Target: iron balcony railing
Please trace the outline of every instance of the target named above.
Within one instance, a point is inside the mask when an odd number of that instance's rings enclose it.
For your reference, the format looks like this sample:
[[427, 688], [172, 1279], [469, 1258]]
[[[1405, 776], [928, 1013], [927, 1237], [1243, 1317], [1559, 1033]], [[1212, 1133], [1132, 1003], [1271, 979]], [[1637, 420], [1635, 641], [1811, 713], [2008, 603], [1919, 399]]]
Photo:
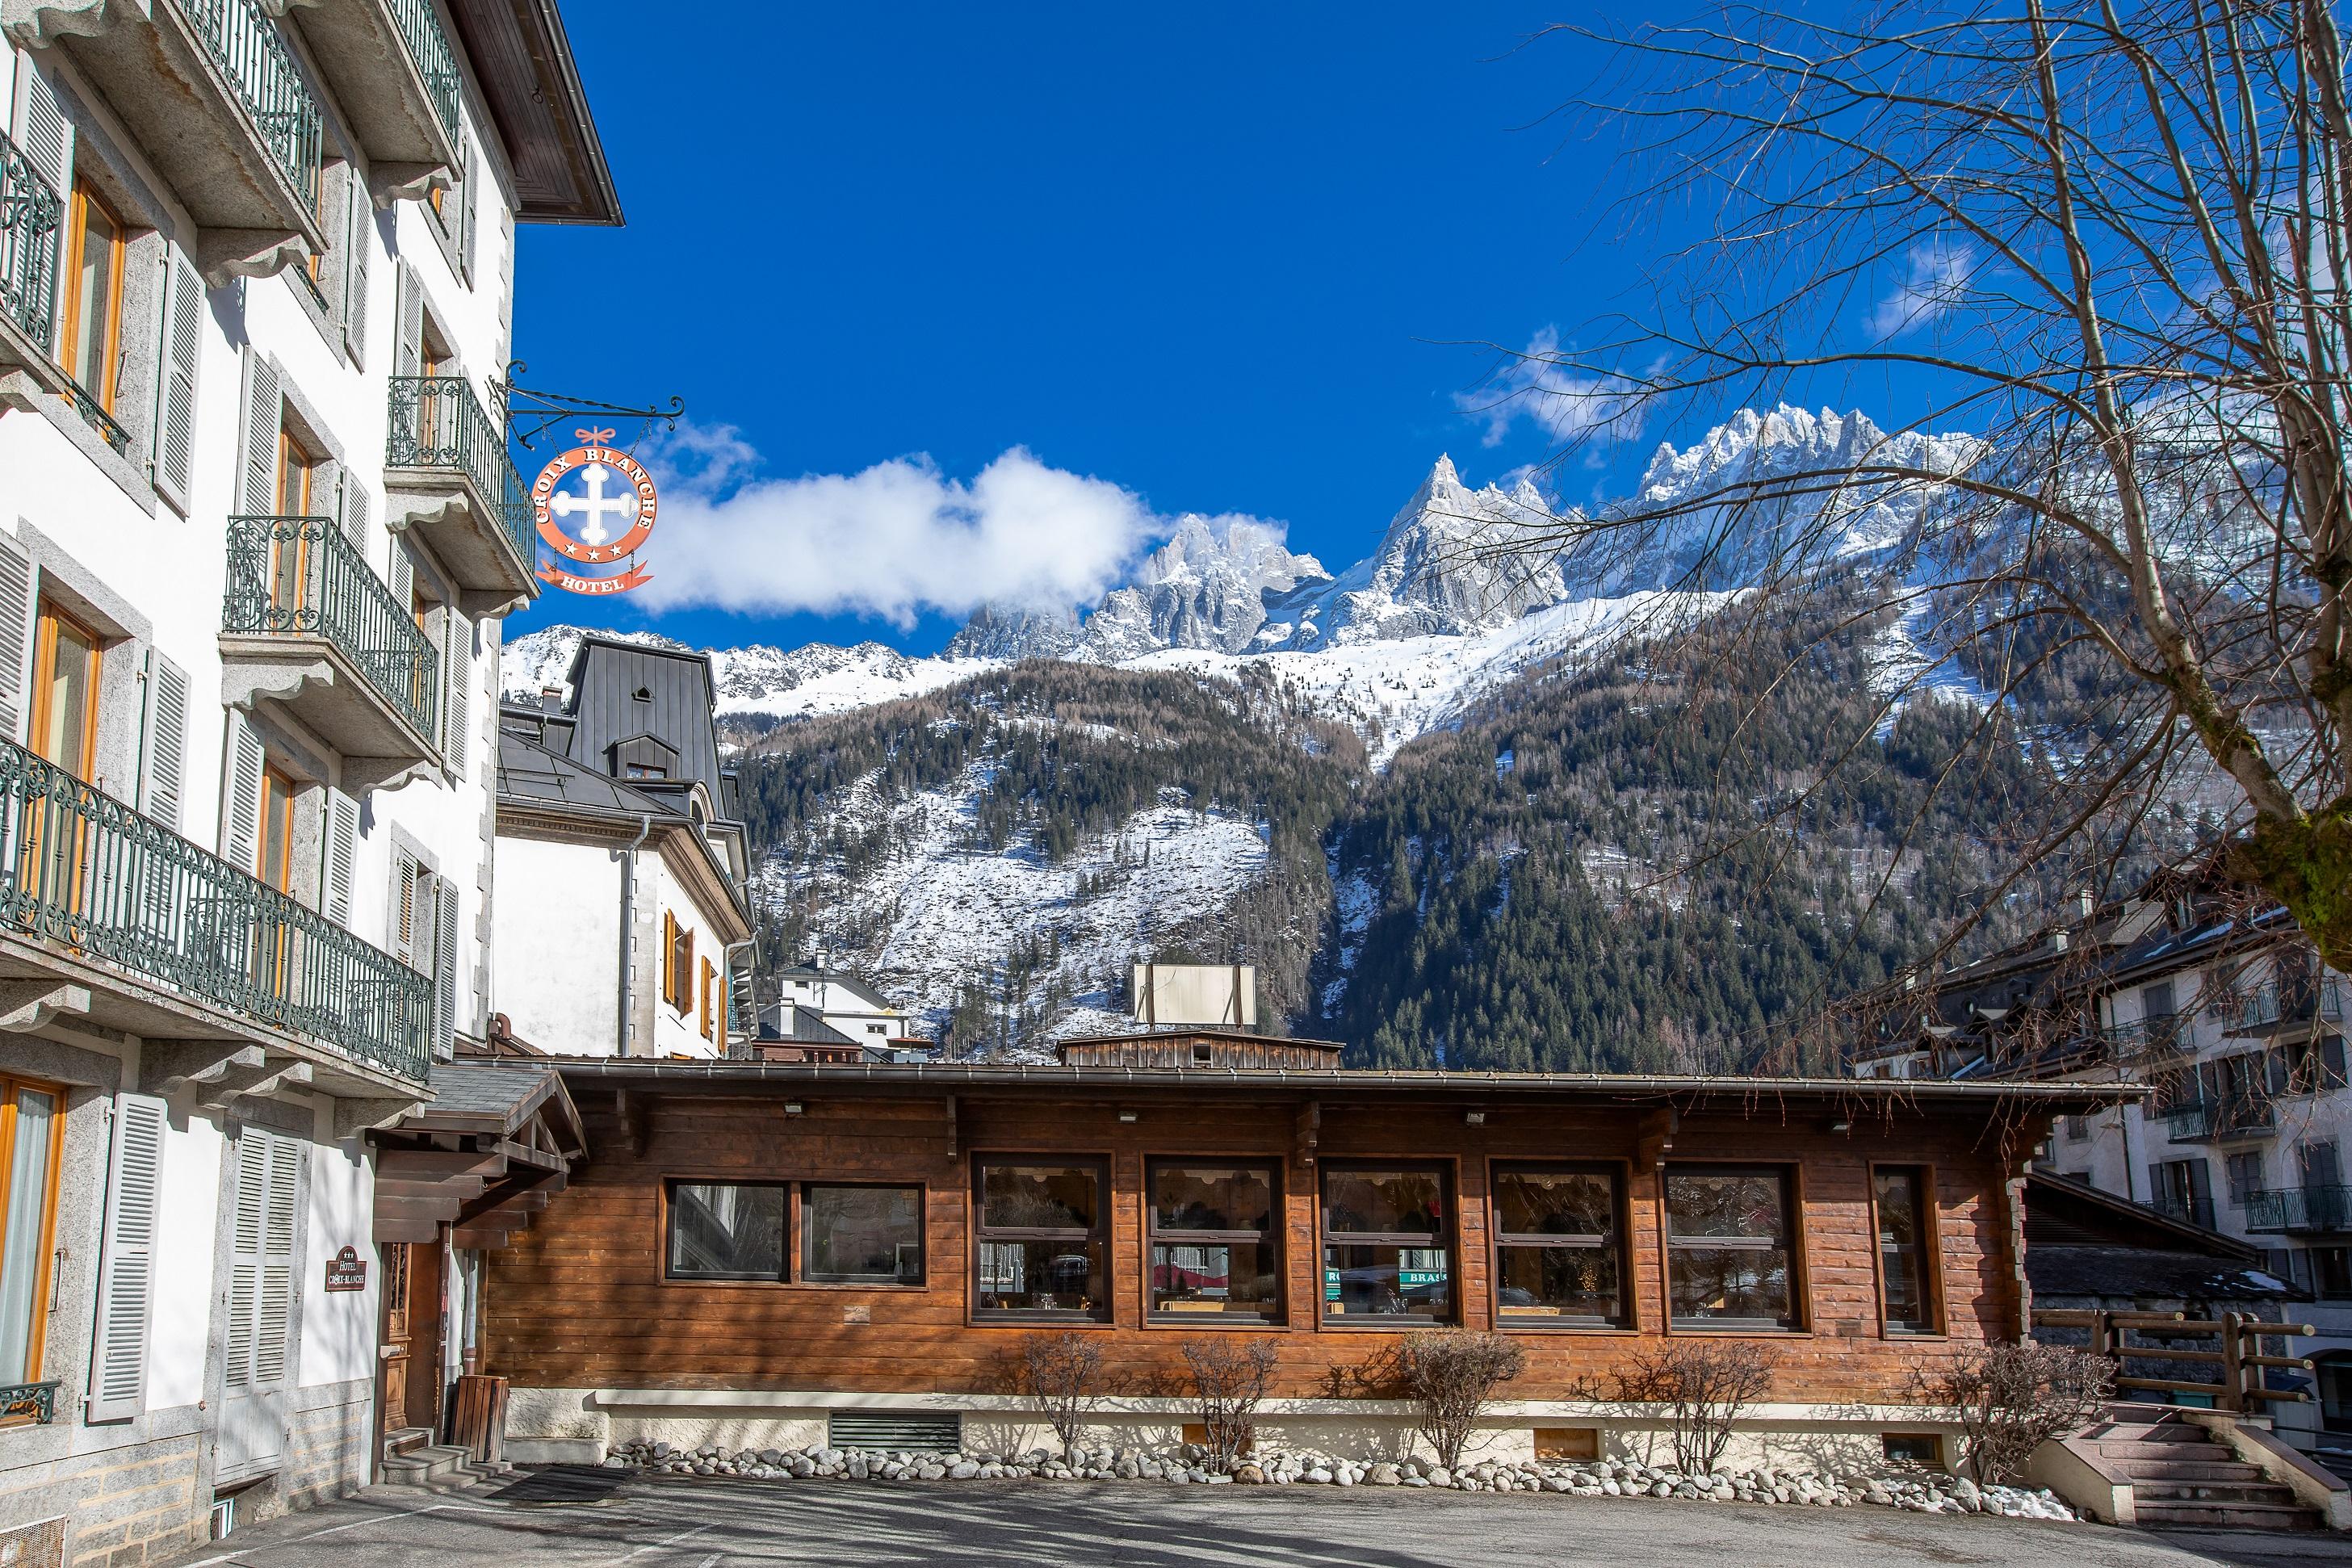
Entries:
[[2166, 1108], [2168, 1135], [2174, 1142], [2199, 1142], [2259, 1134], [2275, 1128], [2273, 1109], [2268, 1098], [2246, 1098], [2190, 1101]]
[[2177, 1049], [2189, 1019], [2177, 1015], [2147, 1018], [2124, 1024], [2102, 1026], [2099, 1033], [2114, 1057], [2121, 1059], [2150, 1052], [2164, 1052]]
[[2330, 1184], [2276, 1189], [2258, 1189], [2249, 1193], [2244, 1205], [2246, 1228], [2250, 1232], [2335, 1232], [2352, 1227], [2352, 1186]]
[[67, 396], [80, 416], [115, 452], [127, 456], [130, 445], [129, 432], [110, 415], [100, 401], [78, 382], [73, 382]]
[[51, 351], [57, 280], [57, 236], [62, 215], [62, 200], [11, 141], [0, 134], [0, 310], [45, 354]]
[[296, 190], [308, 202], [314, 202], [321, 158], [321, 109], [303, 79], [276, 22], [266, 15], [257, 0], [179, 0], [196, 25], [218, 65], [234, 84], [274, 157]]
[[390, 378], [387, 465], [395, 468], [451, 468], [464, 471], [498, 516], [493, 520], [526, 567], [536, 560], [536, 528], [527, 489], [508, 454], [503, 423], [484, 409], [470, 383], [463, 376], [396, 376]]
[[0, 1386], [0, 1421], [26, 1421], [37, 1425], [47, 1425], [54, 1419], [56, 1393], [59, 1385], [58, 1380]]
[[436, 735], [440, 675], [435, 646], [335, 521], [322, 518], [239, 516], [227, 520], [228, 562], [222, 630], [232, 635], [319, 637], [337, 647], [362, 670], [373, 688], [397, 710], [422, 738]]
[[460, 139], [459, 104], [461, 79], [449, 41], [431, 0], [393, 0], [393, 8], [411, 58], [425, 82], [438, 119], [454, 146]]
[[2210, 1199], [2197, 1199], [2170, 1194], [2166, 1194], [2152, 1199], [2145, 1205], [2158, 1214], [2176, 1220], [2199, 1226], [2208, 1229], [2213, 1228], [2214, 1217]]
[[2345, 1016], [2344, 985], [2332, 976], [2315, 984], [2306, 982], [2282, 988], [2276, 982], [2268, 982], [2247, 988], [2228, 1004], [2224, 1013], [2225, 1027], [2231, 1034], [2259, 1032], [2283, 1021], [2298, 1022], [2315, 1018], [2339, 1023]]
[[257, 879], [13, 742], [0, 741], [0, 926], [70, 950], [79, 957], [126, 970], [260, 1024], [308, 1037], [346, 1057], [420, 1082], [427, 1078], [432, 984], [428, 978]]

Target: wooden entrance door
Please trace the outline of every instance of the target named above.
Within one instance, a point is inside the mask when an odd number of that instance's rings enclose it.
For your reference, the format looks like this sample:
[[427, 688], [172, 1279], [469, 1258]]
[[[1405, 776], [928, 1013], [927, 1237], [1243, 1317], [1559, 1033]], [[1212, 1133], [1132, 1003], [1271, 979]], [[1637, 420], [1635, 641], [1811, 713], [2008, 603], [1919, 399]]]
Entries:
[[381, 1247], [384, 1297], [382, 1426], [386, 1434], [417, 1426], [440, 1433], [442, 1283], [442, 1247], [437, 1243], [386, 1243]]

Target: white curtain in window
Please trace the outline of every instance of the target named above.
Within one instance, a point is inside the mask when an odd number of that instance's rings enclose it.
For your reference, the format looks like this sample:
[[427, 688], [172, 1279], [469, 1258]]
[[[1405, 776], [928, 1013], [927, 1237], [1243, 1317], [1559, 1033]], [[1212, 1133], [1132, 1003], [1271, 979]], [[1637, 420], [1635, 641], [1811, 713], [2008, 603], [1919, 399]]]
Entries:
[[0, 1384], [36, 1381], [40, 1369], [27, 1365], [35, 1317], [39, 1306], [35, 1295], [42, 1261], [42, 1234], [48, 1184], [55, 1096], [40, 1091], [21, 1089], [16, 1095], [14, 1143], [8, 1179], [5, 1237], [0, 1237]]

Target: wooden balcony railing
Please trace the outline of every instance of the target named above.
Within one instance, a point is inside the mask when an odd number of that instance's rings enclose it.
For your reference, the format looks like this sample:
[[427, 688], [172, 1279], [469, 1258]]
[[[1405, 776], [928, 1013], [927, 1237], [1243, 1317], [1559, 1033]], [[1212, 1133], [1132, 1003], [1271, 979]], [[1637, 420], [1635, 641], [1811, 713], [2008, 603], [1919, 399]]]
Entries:
[[[2204, 1405], [2230, 1411], [2260, 1413], [2269, 1404], [2307, 1402], [2306, 1391], [2273, 1389], [2264, 1385], [2265, 1368], [2307, 1371], [2313, 1364], [2309, 1358], [2263, 1353], [2263, 1339], [2315, 1333], [2312, 1324], [2265, 1323], [2243, 1313], [2225, 1313], [2215, 1321], [2189, 1321], [2180, 1314], [2053, 1310], [2033, 1312], [2035, 1328], [2086, 1331], [2090, 1351], [2117, 1363], [2116, 1389], [2163, 1395], [2153, 1403]], [[2197, 1363], [2202, 1376], [2182, 1379], [2150, 1375], [2168, 1363]]]

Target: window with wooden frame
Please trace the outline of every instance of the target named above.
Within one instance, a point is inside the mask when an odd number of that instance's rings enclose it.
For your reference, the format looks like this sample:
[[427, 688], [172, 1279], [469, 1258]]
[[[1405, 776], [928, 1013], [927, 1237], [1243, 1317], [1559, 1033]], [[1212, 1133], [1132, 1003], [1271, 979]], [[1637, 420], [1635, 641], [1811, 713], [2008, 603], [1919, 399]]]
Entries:
[[972, 1310], [975, 1319], [1025, 1321], [1108, 1321], [1110, 1305], [1108, 1229], [1109, 1206], [1108, 1162], [1099, 1157], [981, 1156], [974, 1161], [975, 1242]]
[[1321, 1233], [1324, 1269], [1324, 1320], [1334, 1322], [1438, 1322], [1454, 1319], [1456, 1297], [1447, 1219], [1452, 1201], [1450, 1173], [1442, 1164], [1378, 1163], [1324, 1165]]
[[664, 964], [662, 977], [662, 996], [677, 1015], [684, 1016], [693, 1011], [695, 993], [694, 977], [694, 941], [692, 930], [677, 921], [673, 913], [664, 910]]
[[1281, 1189], [1275, 1163], [1167, 1159], [1148, 1165], [1148, 1310], [1155, 1319], [1189, 1323], [1276, 1322], [1282, 1318], [1280, 1249]]
[[701, 1035], [708, 1040], [713, 1038], [714, 1029], [713, 997], [715, 971], [713, 964], [706, 958], [700, 961], [699, 991], [699, 1024]]
[[1610, 1164], [1496, 1164], [1490, 1175], [1490, 1210], [1495, 1252], [1496, 1322], [1503, 1328], [1616, 1328], [1628, 1324], [1622, 1170]]
[[100, 407], [112, 414], [119, 376], [122, 285], [127, 232], [122, 220], [87, 181], [76, 182], [69, 204], [66, 271], [65, 330], [59, 341], [59, 363]]
[[782, 1281], [787, 1278], [790, 1186], [782, 1183], [716, 1183], [673, 1181], [667, 1184], [666, 1276], [671, 1279]]
[[0, 1078], [0, 1386], [41, 1381], [62, 1150], [65, 1091], [55, 1086], [26, 1079]]
[[800, 1279], [805, 1283], [862, 1285], [896, 1288], [922, 1287], [926, 1282], [923, 1188], [918, 1186], [845, 1183], [805, 1183], [800, 1187]]
[[261, 776], [259, 834], [257, 846], [257, 863], [251, 869], [267, 886], [282, 892], [290, 892], [292, 882], [296, 784], [289, 776], [273, 765], [265, 765]]
[[1678, 1327], [1790, 1331], [1800, 1326], [1796, 1288], [1792, 1180], [1786, 1167], [1763, 1165], [1670, 1166], [1664, 1176], [1667, 1210], [1667, 1256], [1672, 1321]]
[[95, 757], [101, 654], [98, 635], [45, 598], [39, 607], [35, 643], [35, 677], [30, 729], [31, 749], [45, 760], [79, 779], [89, 782]]
[[1881, 1166], [1872, 1171], [1874, 1224], [1877, 1237], [1883, 1327], [1887, 1334], [1930, 1334], [1939, 1331], [1936, 1247], [1937, 1226], [1931, 1173], [1923, 1166]]

